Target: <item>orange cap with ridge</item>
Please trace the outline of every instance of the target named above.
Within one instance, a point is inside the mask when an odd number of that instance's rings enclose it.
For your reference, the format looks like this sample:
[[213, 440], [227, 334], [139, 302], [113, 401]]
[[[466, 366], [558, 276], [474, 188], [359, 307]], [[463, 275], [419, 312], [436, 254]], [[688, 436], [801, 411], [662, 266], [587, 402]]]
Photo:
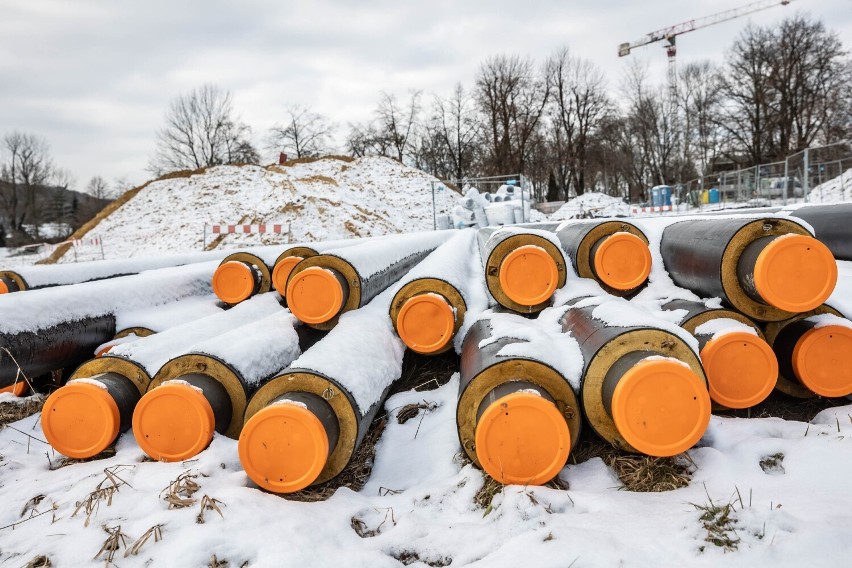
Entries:
[[533, 306], [548, 300], [556, 290], [558, 285], [558, 267], [552, 257], [542, 248], [532, 245], [526, 245], [518, 248], [509, 253], [503, 260], [499, 270], [499, 280], [502, 291], [513, 301], [524, 306]]
[[0, 294], [5, 294], [9, 293], [9, 289], [7, 285], [3, 280], [4, 279], [0, 279]]
[[135, 439], [142, 450], [155, 461], [173, 462], [182, 461], [196, 456], [210, 444], [215, 430], [215, 419], [213, 409], [201, 390], [188, 384], [177, 382], [166, 382], [145, 394], [139, 401], [133, 414], [132, 427]]
[[759, 295], [769, 304], [779, 309], [791, 312], [804, 312], [814, 309], [824, 303], [832, 293], [837, 282], [838, 272], [835, 260], [831, 252], [823, 243], [812, 237], [804, 235], [785, 235], [772, 240], [758, 255], [754, 269], [754, 285]]
[[706, 385], [687, 365], [665, 359], [645, 359], [635, 365], [622, 376], [615, 388], [612, 396], [611, 411], [615, 425], [622, 437], [637, 451], [653, 456], [664, 457], [676, 455], [692, 447], [701, 437], [709, 424], [711, 409], [710, 397]]
[[309, 267], [290, 278], [286, 293], [287, 302], [291, 311], [300, 321], [310, 324], [318, 324], [326, 322], [334, 318], [342, 309], [344, 302], [344, 291], [342, 285], [331, 270], [320, 267]]
[[286, 297], [286, 289], [289, 276], [295, 266], [305, 258], [298, 256], [291, 256], [283, 259], [276, 263], [273, 269], [272, 278], [273, 285], [282, 297]]
[[778, 374], [778, 362], [772, 349], [762, 338], [742, 330], [721, 335], [708, 341], [701, 351], [700, 356], [707, 375], [710, 396], [713, 401], [726, 407], [737, 409], [748, 408], [760, 403], [770, 394], [776, 385]]
[[619, 232], [605, 237], [594, 253], [594, 265], [595, 273], [601, 281], [612, 288], [625, 291], [633, 289], [643, 284], [649, 276], [651, 269], [651, 255], [648, 245], [638, 236], [625, 232]]
[[92, 383], [80, 381], [72, 381], [51, 394], [46, 401], [42, 411], [42, 428], [46, 439], [57, 451], [71, 458], [82, 459], [93, 457], [108, 447], [119, 434], [120, 426], [120, 412], [116, 402], [106, 389]]
[[505, 484], [540, 485], [554, 478], [566, 463], [571, 447], [571, 436], [566, 421], [554, 403], [537, 394], [519, 391], [500, 397], [486, 408], [477, 422], [475, 437], [475, 450], [482, 468], [494, 479]]
[[22, 396], [26, 391], [28, 387], [27, 383], [22, 380], [6, 387], [0, 388], [0, 394], [5, 393], [10, 393], [18, 397]]
[[816, 394], [827, 397], [838, 397], [852, 394], [852, 328], [836, 325], [828, 325], [823, 327], [812, 328], [803, 334], [794, 347], [792, 359], [794, 373], [806, 387]]
[[255, 283], [255, 277], [251, 267], [241, 261], [229, 261], [219, 265], [214, 273], [212, 280], [212, 288], [217, 297], [229, 304], [236, 304], [249, 298], [254, 291]]
[[455, 315], [453, 309], [445, 299], [439, 295], [426, 293], [414, 296], [406, 301], [400, 310], [396, 320], [398, 334], [404, 343], [415, 352], [426, 354], [438, 352], [446, 346], [453, 336], [453, 332], [455, 324]]
[[319, 418], [304, 406], [286, 403], [276, 403], [263, 408], [247, 421], [239, 437], [238, 450], [240, 461], [246, 473], [258, 486], [275, 493], [293, 493], [311, 485], [321, 473], [329, 457], [329, 443], [328, 436]]

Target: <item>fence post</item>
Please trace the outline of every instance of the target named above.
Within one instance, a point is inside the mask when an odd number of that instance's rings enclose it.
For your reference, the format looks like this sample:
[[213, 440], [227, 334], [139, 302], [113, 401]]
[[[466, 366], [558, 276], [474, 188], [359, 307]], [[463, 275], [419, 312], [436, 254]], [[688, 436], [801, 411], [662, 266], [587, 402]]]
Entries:
[[205, 222], [203, 233], [203, 244], [202, 251], [205, 250], [206, 250], [206, 241], [207, 229], [207, 225]]
[[434, 181], [429, 182], [431, 186], [432, 200], [433, 226], [433, 230], [437, 230], [436, 211], [435, 185]]
[[789, 179], [789, 156], [785, 157], [784, 178], [783, 193], [782, 195], [783, 203], [786, 207], [787, 202], [787, 198]]
[[810, 200], [808, 195], [809, 191], [809, 148], [805, 148], [804, 153], [803, 162], [803, 180], [802, 184], [804, 201], [807, 202]]

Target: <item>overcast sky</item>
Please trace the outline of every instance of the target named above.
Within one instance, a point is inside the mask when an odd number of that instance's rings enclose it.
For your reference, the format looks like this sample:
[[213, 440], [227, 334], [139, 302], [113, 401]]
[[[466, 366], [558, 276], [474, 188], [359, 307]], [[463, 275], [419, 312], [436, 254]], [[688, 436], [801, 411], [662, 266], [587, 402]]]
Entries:
[[[456, 81], [471, 85], [480, 61], [495, 53], [516, 53], [542, 60], [553, 50], [564, 45], [603, 68], [614, 93], [629, 58], [617, 58], [617, 45], [670, 25], [748, 4], [750, 0], [436, 0], [414, 2], [402, 0], [203, 1], [151, 0], [0, 0], [0, 135], [17, 129], [46, 137], [58, 165], [71, 171], [81, 191], [92, 176], [100, 175], [110, 181], [122, 176], [137, 184], [149, 178], [145, 168], [154, 147], [154, 134], [171, 99], [204, 83], [214, 83], [232, 92], [237, 113], [252, 127], [258, 145], [289, 103], [307, 104], [339, 124], [341, 138], [348, 123], [368, 119], [382, 89], [403, 96], [411, 89], [447, 95]], [[852, 48], [852, 0], [798, 0], [786, 5], [679, 37], [678, 63], [708, 58], [720, 62], [734, 38], [749, 21], [769, 26], [800, 10], [822, 19]], [[653, 78], [665, 81], [665, 53], [658, 43], [636, 51], [629, 57], [647, 60]]]

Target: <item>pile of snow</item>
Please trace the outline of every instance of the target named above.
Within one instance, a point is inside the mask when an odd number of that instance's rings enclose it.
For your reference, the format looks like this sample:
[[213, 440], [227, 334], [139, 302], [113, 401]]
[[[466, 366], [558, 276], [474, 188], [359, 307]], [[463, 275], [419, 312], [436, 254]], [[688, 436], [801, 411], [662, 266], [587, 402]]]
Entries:
[[553, 221], [571, 219], [626, 216], [630, 215], [630, 207], [620, 198], [611, 196], [598, 192], [589, 192], [568, 201], [548, 218]]
[[[433, 229], [431, 184], [437, 179], [419, 170], [407, 167], [389, 158], [367, 157], [350, 161], [330, 157], [290, 166], [222, 166], [211, 168], [201, 175], [153, 182], [91, 230], [85, 238], [102, 238], [105, 258], [121, 258], [202, 250], [204, 224], [280, 224], [290, 227], [290, 235], [264, 235], [234, 234], [225, 237], [220, 248], [232, 248], [260, 244], [280, 244], [392, 234]], [[447, 192], [435, 192], [437, 211], [449, 211], [453, 205], [453, 196]], [[61, 262], [73, 262], [71, 255], [65, 255]], [[214, 236], [207, 234], [208, 245]]]
[[852, 200], [852, 169], [848, 169], [844, 173], [813, 188], [809, 193], [809, 200], [813, 203], [834, 203]]

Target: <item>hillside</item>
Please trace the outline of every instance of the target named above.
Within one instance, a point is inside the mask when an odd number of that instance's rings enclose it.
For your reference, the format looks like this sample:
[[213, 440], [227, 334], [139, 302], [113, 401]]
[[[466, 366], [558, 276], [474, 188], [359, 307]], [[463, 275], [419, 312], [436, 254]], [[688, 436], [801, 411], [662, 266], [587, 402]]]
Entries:
[[[202, 250], [204, 224], [282, 224], [290, 227], [289, 242], [295, 242], [387, 234], [432, 229], [432, 203], [431, 184], [436, 178], [387, 158], [373, 157], [352, 160], [332, 157], [281, 166], [218, 166], [192, 176], [151, 182], [86, 234], [86, 238], [101, 238], [106, 259]], [[231, 235], [215, 240], [208, 233], [206, 245], [230, 248], [252, 244], [288, 243], [288, 235]], [[450, 212], [454, 195], [442, 191], [436, 195], [438, 213]], [[73, 261], [67, 254], [60, 262]]]

